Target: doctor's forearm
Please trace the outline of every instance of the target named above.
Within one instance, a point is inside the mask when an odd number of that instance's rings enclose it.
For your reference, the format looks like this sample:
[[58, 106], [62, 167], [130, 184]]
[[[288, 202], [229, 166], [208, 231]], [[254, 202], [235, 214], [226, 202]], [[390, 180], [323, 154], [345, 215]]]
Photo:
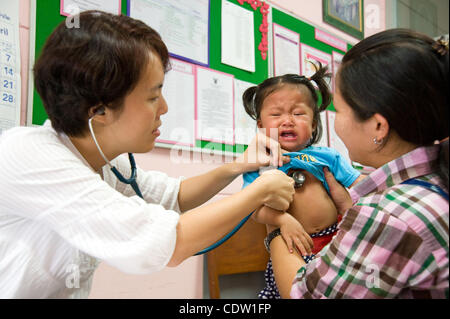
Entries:
[[184, 212], [199, 206], [205, 203], [233, 181], [238, 176], [243, 173], [243, 166], [238, 163], [228, 163], [204, 174], [183, 180], [181, 183], [178, 198], [179, 206], [181, 211]]
[[251, 212], [262, 205], [263, 191], [259, 190], [257, 185], [251, 185], [241, 191], [231, 196], [221, 200], [192, 210], [180, 216], [180, 219], [177, 228], [177, 237], [175, 250], [168, 266], [176, 266], [186, 259], [194, 254], [219, 240], [236, 226], [240, 220], [246, 216]]

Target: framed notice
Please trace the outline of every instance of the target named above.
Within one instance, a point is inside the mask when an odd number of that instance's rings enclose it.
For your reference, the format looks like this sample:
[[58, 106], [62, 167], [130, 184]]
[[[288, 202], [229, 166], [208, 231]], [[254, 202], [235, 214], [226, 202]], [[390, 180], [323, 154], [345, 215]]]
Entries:
[[364, 0], [323, 0], [323, 21], [335, 27], [340, 30], [349, 34], [359, 39], [364, 39]]

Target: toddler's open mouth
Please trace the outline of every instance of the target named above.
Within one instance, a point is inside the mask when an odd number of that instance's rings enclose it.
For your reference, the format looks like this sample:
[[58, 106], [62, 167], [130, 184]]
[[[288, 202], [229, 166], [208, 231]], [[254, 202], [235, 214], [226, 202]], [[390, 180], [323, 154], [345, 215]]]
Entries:
[[295, 140], [297, 138], [297, 134], [293, 131], [289, 130], [285, 130], [287, 131], [282, 131], [280, 134], [280, 139], [285, 140]]

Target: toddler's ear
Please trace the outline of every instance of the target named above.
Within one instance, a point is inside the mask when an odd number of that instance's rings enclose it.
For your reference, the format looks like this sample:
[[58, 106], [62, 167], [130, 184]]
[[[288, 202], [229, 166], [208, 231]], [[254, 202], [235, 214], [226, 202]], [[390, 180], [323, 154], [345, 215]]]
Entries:
[[257, 126], [258, 128], [262, 128], [262, 124], [261, 120], [257, 120]]

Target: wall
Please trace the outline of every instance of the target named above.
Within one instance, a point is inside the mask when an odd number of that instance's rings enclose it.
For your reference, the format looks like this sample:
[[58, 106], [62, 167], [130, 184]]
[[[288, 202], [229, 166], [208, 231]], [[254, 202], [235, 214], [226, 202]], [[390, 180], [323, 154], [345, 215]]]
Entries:
[[[204, 277], [203, 270], [203, 255], [190, 258], [177, 268], [166, 269], [156, 274], [145, 276], [133, 276], [124, 274], [111, 267], [102, 263], [94, 276], [94, 281], [90, 298], [202, 298], [203, 294], [202, 281]], [[203, 173], [218, 166], [218, 164], [192, 163], [188, 164], [171, 164], [170, 150], [158, 148], [150, 153], [136, 156], [137, 164], [143, 168], [162, 171], [173, 177], [182, 176], [189, 177]], [[356, 39], [322, 22], [322, 6], [320, 0], [271, 0], [270, 3], [289, 11], [324, 30], [334, 34], [351, 43], [357, 43]], [[21, 124], [24, 125], [26, 121], [26, 111], [28, 86], [29, 52], [29, 43], [30, 27], [29, 23], [30, 5], [30, 0], [20, 0], [20, 22], [22, 94], [22, 111]], [[385, 13], [385, 0], [365, 0], [367, 10], [366, 15], [371, 22], [366, 24], [366, 36], [385, 29], [384, 17]], [[218, 200], [239, 190], [242, 184], [242, 179], [238, 178], [212, 200]]]
[[[322, 29], [330, 32], [346, 41], [352, 43], [356, 43], [358, 40], [351, 36], [323, 22], [322, 15], [322, 1], [318, 0], [268, 0], [267, 2], [275, 5], [289, 12]], [[385, 21], [386, 9], [385, 0], [364, 0], [365, 12], [365, 37], [366, 37], [386, 29]]]
[[26, 115], [26, 108], [28, 101], [28, 83], [29, 61], [29, 50], [30, 28], [30, 0], [20, 0], [19, 8], [20, 12], [19, 21], [19, 32], [21, 55], [21, 117], [20, 121], [21, 125], [25, 125], [27, 116]]
[[[267, 2], [294, 14], [299, 17], [325, 30], [327, 30], [347, 41], [355, 44], [358, 40], [335, 28], [327, 24], [322, 21], [322, 1], [318, 0], [268, 0]], [[21, 53], [21, 73], [22, 83], [21, 106], [21, 125], [25, 125], [27, 117], [28, 91], [29, 57], [30, 22], [30, 0], [20, 0], [20, 31]], [[386, 1], [395, 1], [393, 0], [365, 0], [365, 33], [366, 37], [383, 30], [386, 29]], [[440, 14], [446, 16], [447, 28], [448, 31], [448, 15], [446, 9], [444, 14], [441, 9]], [[443, 0], [446, 4], [448, 10], [448, 0]], [[438, 3], [442, 0], [430, 0]], [[441, 22], [445, 25], [445, 21]]]
[[[395, 18], [395, 27], [409, 28], [424, 33], [433, 38], [443, 35], [448, 35], [449, 31], [449, 0], [400, 0], [394, 2]], [[393, 0], [387, 1], [392, 5]]]

